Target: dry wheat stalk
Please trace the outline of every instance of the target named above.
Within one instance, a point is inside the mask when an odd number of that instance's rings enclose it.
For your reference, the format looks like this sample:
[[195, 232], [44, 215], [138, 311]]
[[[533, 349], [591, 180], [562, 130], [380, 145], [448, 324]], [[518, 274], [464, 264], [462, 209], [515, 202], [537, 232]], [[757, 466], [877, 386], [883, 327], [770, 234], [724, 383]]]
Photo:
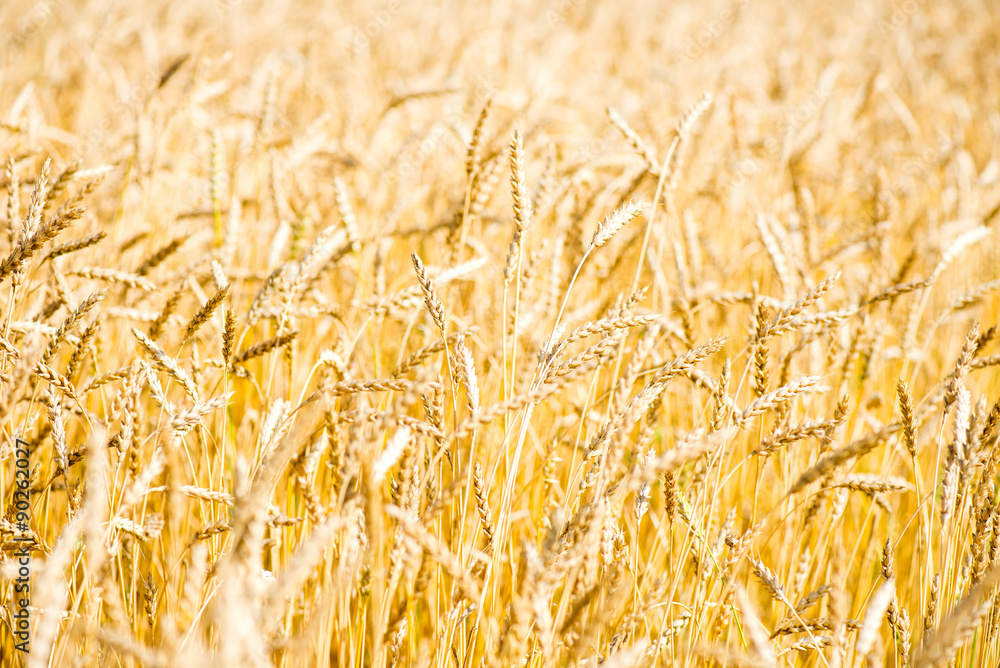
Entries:
[[112, 283], [116, 283], [146, 291], [155, 291], [156, 287], [154, 283], [136, 274], [110, 269], [95, 267], [79, 269], [67, 272], [69, 275]]
[[831, 428], [835, 428], [840, 422], [836, 420], [819, 421], [810, 421], [794, 425], [788, 425], [781, 427], [770, 434], [751, 454], [762, 456], [767, 456], [788, 445], [800, 440], [824, 436]]
[[192, 317], [186, 325], [182, 341], [189, 341], [199, 329], [210, 319], [213, 314], [222, 304], [229, 294], [229, 287], [226, 286], [219, 289]]
[[493, 100], [491, 96], [485, 102], [481, 110], [474, 128], [471, 139], [468, 145], [466, 159], [466, 170], [467, 176], [471, 181], [480, 171], [481, 164], [480, 143], [481, 145], [483, 131], [489, 115]]
[[650, 148], [632, 128], [617, 110], [609, 106], [606, 111], [609, 119], [628, 141], [631, 146], [646, 164], [648, 169], [653, 173], [658, 175], [660, 171], [660, 167], [654, 153]]
[[13, 245], [15, 241], [17, 233], [15, 227], [15, 223], [20, 217], [20, 185], [15, 166], [13, 156], [9, 155], [5, 165], [6, 184], [6, 188], [8, 196], [7, 203], [7, 217], [6, 226], [8, 243]]
[[433, 321], [443, 335], [446, 334], [444, 308], [439, 299], [434, 288], [434, 284], [431, 279], [427, 276], [426, 270], [421, 260], [417, 254], [413, 253], [411, 257], [421, 290], [423, 292], [425, 305], [430, 313]]
[[31, 372], [40, 378], [48, 382], [57, 390], [72, 402], [79, 404], [80, 401], [74, 386], [68, 379], [41, 362], [35, 362]]
[[422, 525], [414, 520], [397, 507], [389, 505], [384, 508], [384, 512], [392, 519], [396, 520], [406, 535], [411, 539], [433, 559], [443, 567], [455, 581], [466, 597], [475, 602], [480, 601], [480, 589], [456, 555], [451, 552], [441, 541], [434, 536]]
[[70, 241], [54, 246], [50, 252], [46, 255], [46, 260], [53, 260], [59, 257], [86, 249], [99, 243], [107, 237], [107, 231], [100, 231], [82, 238]]
[[491, 554], [493, 550], [493, 544], [495, 529], [488, 501], [487, 484], [483, 476], [481, 465], [477, 461], [473, 469], [473, 480], [476, 504], [479, 515], [481, 528], [486, 541], [486, 545], [483, 550], [488, 554]]
[[[34, 226], [29, 233], [23, 235], [9, 255], [0, 265], [0, 282], [12, 274], [21, 274], [34, 255], [49, 241], [53, 239], [61, 232], [70, 226], [84, 214], [85, 209], [77, 207], [67, 210], [46, 222]], [[29, 212], [26, 222], [30, 222], [38, 217]]]
[[762, 624], [754, 611], [754, 606], [741, 586], [734, 583], [734, 597], [738, 607], [742, 612], [745, 622], [745, 627], [757, 659], [761, 661], [763, 666], [776, 666], [776, 656]]
[[875, 474], [852, 474], [845, 477], [834, 486], [856, 491], [861, 491], [870, 495], [895, 492], [903, 490], [909, 487], [908, 483], [904, 480], [899, 478], [884, 478]]
[[180, 384], [184, 390], [195, 402], [199, 402], [199, 394], [195, 384], [190, 376], [175, 359], [167, 355], [165, 351], [140, 331], [133, 327], [131, 331], [141, 347], [153, 360], [158, 368], [164, 371]]
[[447, 345], [454, 345], [460, 336], [467, 336], [475, 333], [479, 329], [474, 327], [467, 330], [452, 333], [442, 340], [427, 345], [413, 353], [393, 370], [392, 377], [399, 377], [407, 374], [418, 368], [421, 363], [430, 356], [443, 351]]
[[929, 287], [933, 281], [929, 278], [924, 280], [900, 284], [893, 285], [883, 290], [859, 305], [859, 308], [863, 308], [885, 301], [889, 301], [895, 299], [896, 297]]
[[70, 313], [57, 330], [48, 344], [39, 361], [43, 364], [49, 364], [61, 345], [84, 317], [101, 301], [106, 297], [108, 291], [102, 290], [87, 297], [74, 311]]
[[272, 337], [245, 349], [234, 357], [230, 364], [230, 368], [244, 364], [249, 361], [267, 354], [276, 349], [287, 346], [295, 340], [299, 334], [299, 330], [292, 330], [292, 331]]
[[223, 395], [209, 400], [203, 403], [197, 403], [191, 407], [185, 408], [171, 415], [171, 420], [168, 427], [175, 433], [179, 435], [185, 433], [201, 422], [201, 419], [229, 403], [232, 393], [228, 393]]
[[72, 381], [81, 367], [85, 358], [91, 347], [100, 328], [102, 320], [99, 314], [90, 325], [82, 332], [67, 364], [66, 376]]
[[480, 403], [478, 380], [475, 363], [470, 350], [465, 344], [465, 336], [458, 336], [454, 348], [459, 379], [466, 389], [470, 413], [474, 414], [478, 411]]
[[149, 337], [154, 340], [158, 339], [163, 328], [168, 322], [170, 318], [176, 310], [185, 291], [185, 287], [182, 283], [167, 299], [164, 306], [151, 325], [149, 332]]
[[834, 285], [840, 278], [841, 274], [837, 272], [820, 283], [793, 304], [781, 310], [767, 325], [764, 329], [764, 336], [776, 336], [793, 330], [796, 318], [830, 291]]
[[856, 643], [856, 650], [859, 656], [866, 657], [872, 650], [876, 640], [879, 628], [895, 594], [895, 581], [891, 579], [882, 583], [872, 596], [868, 603]]
[[814, 465], [801, 474], [789, 490], [788, 494], [793, 495], [816, 480], [831, 473], [850, 460], [863, 456], [884, 442], [902, 428], [899, 423], [894, 423], [832, 451], [818, 460]]
[[814, 605], [829, 593], [829, 585], [823, 585], [822, 586], [810, 592], [800, 599], [796, 604], [795, 609], [797, 613], [801, 613]]
[[982, 617], [990, 610], [991, 601], [982, 602], [1000, 577], [1000, 569], [993, 567], [969, 592], [940, 624], [929, 640], [925, 639], [913, 660], [913, 666], [921, 668], [928, 668], [947, 664], [969, 636], [976, 630]]
[[631, 200], [607, 216], [598, 226], [587, 250], [588, 253], [605, 245], [627, 224], [640, 215], [649, 205], [640, 200]]
[[[780, 623], [771, 634], [771, 639], [784, 635], [811, 632], [831, 631], [838, 622], [832, 618], [827, 617], [823, 618], [805, 618], [801, 622], [794, 618], [787, 618]], [[844, 622], [848, 631], [855, 631], [861, 628], [861, 623], [857, 620], [847, 620]]]
[[736, 418], [737, 424], [745, 427], [749, 420], [775, 407], [791, 401], [802, 394], [816, 392], [822, 392], [827, 389], [819, 384], [820, 378], [815, 376], [805, 376], [756, 399], [743, 410]]
[[[711, 92], [681, 116], [665, 153], [657, 156], [656, 119], [677, 116], [676, 99], [635, 72], [657, 72], [649, 39], [708, 23], [712, 6], [631, 17], [610, 2], [552, 8], [520, 3], [502, 56], [466, 85], [481, 29], [506, 17], [505, 8], [472, 1], [443, 23], [447, 8], [381, 12], [347, 1], [339, 18], [354, 34], [348, 49], [315, 48], [315, 27], [329, 22], [328, 11], [247, 15], [236, 37], [187, 23], [153, 21], [137, 2], [100, 19], [85, 12], [12, 26], [13, 60], [0, 68], [8, 94], [0, 125], [8, 151], [1, 176], [8, 244], [0, 258], [0, 406], [0, 561], [13, 581], [20, 548], [32, 551], [31, 665], [338, 665], [697, 665], [993, 665], [1000, 651], [1000, 602], [992, 569], [1000, 560], [998, 363], [990, 232], [1000, 218], [991, 120], [999, 89], [956, 74], [991, 72], [994, 15], [914, 5], [884, 21], [885, 35], [823, 20], [816, 6], [763, 7], [775, 21], [751, 21], [666, 73], [678, 91], [707, 86], [727, 100], [710, 120]], [[145, 70], [124, 107], [99, 86], [52, 71], [66, 45], [85, 62], [110, 66], [108, 82]], [[379, 84], [401, 63], [455, 81], [406, 94]], [[24, 447], [33, 514], [26, 528], [13, 515]], [[732, 87], [712, 70], [736, 56], [749, 77]], [[926, 95], [910, 84], [944, 77], [955, 95]], [[14, 629], [14, 587], [0, 587], [0, 617]], [[65, 123], [105, 118], [119, 120], [85, 135]], [[53, 141], [76, 152], [62, 163], [39, 152]], [[746, 346], [710, 364], [724, 336]], [[809, 50], [823, 53], [823, 72], [797, 66]], [[529, 81], [514, 70], [548, 48]], [[277, 31], [304, 56], [267, 47]], [[187, 45], [189, 56], [157, 62], [169, 45]], [[100, 45], [72, 40], [99, 22]], [[924, 146], [941, 119], [949, 121], [936, 146]], [[433, 23], [433, 49], [413, 38]], [[0, 634], [0, 655], [16, 654], [9, 634]], [[764, 583], [747, 595], [746, 577]]]
[[683, 150], [696, 124], [708, 110], [714, 100], [713, 93], [706, 92], [695, 105], [688, 109], [678, 122], [674, 139], [668, 150], [661, 173], [661, 179], [663, 179], [665, 170], [667, 178], [664, 182], [664, 187], [667, 192], [671, 192], [676, 189], [683, 161]]

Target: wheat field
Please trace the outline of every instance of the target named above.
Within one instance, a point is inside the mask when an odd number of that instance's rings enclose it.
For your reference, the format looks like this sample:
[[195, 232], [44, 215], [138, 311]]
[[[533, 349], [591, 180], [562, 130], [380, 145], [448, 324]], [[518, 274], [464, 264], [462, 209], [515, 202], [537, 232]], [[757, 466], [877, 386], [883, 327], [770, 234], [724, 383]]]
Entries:
[[1000, 348], [996, 328], [1000, 299], [1000, 8], [994, 0], [805, 2], [794, 5], [768, 0], [618, 3], [598, 0], [265, 3], [261, 0], [4, 0], [0, 15], [0, 463], [0, 666], [345, 666], [473, 668], [500, 666], [1000, 666]]

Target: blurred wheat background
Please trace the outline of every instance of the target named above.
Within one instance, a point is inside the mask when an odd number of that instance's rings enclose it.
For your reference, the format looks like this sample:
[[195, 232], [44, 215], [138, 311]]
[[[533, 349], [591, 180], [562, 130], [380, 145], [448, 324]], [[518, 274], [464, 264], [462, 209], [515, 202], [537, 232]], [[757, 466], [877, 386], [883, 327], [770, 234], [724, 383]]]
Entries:
[[[963, 666], [1000, 663], [1000, 569], [998, 315], [1000, 304], [1000, 9], [993, 0], [630, 2], [579, 0], [440, 2], [4, 0], [0, 15], [0, 487], [0, 664], [8, 666]], [[30, 548], [30, 644], [18, 645], [18, 554]], [[16, 520], [16, 439], [30, 448], [31, 522]]]

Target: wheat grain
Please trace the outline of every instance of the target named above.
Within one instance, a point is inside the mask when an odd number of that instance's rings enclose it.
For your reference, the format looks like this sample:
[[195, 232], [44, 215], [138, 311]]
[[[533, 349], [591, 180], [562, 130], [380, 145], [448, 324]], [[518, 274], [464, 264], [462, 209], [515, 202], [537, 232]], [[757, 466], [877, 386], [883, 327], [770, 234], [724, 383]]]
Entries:
[[793, 495], [816, 480], [834, 471], [848, 461], [865, 455], [889, 438], [901, 428], [900, 423], [894, 423], [879, 430], [832, 451], [820, 459], [811, 467], [801, 474], [789, 490], [788, 494]]
[[115, 270], [96, 267], [87, 268], [74, 270], [67, 272], [69, 275], [112, 283], [116, 283], [146, 291], [155, 291], [156, 287], [154, 283], [145, 279], [139, 275]]
[[180, 383], [184, 390], [195, 402], [199, 402], [199, 394], [195, 384], [190, 376], [180, 365], [177, 361], [166, 354], [157, 344], [133, 327], [131, 331], [141, 347], [153, 360], [158, 367], [169, 374], [173, 378]]
[[645, 202], [638, 200], [633, 200], [626, 203], [605, 218], [598, 226], [587, 250], [589, 252], [605, 245], [626, 225], [640, 215], [648, 206]]
[[299, 334], [299, 330], [292, 330], [292, 331], [272, 337], [245, 349], [234, 357], [230, 364], [230, 368], [244, 364], [249, 361], [267, 354], [276, 349], [287, 346], [295, 340]]
[[226, 286], [220, 288], [192, 317], [187, 323], [182, 340], [185, 341], [190, 340], [194, 335], [211, 317], [214, 313], [222, 304], [229, 294], [229, 288]]

